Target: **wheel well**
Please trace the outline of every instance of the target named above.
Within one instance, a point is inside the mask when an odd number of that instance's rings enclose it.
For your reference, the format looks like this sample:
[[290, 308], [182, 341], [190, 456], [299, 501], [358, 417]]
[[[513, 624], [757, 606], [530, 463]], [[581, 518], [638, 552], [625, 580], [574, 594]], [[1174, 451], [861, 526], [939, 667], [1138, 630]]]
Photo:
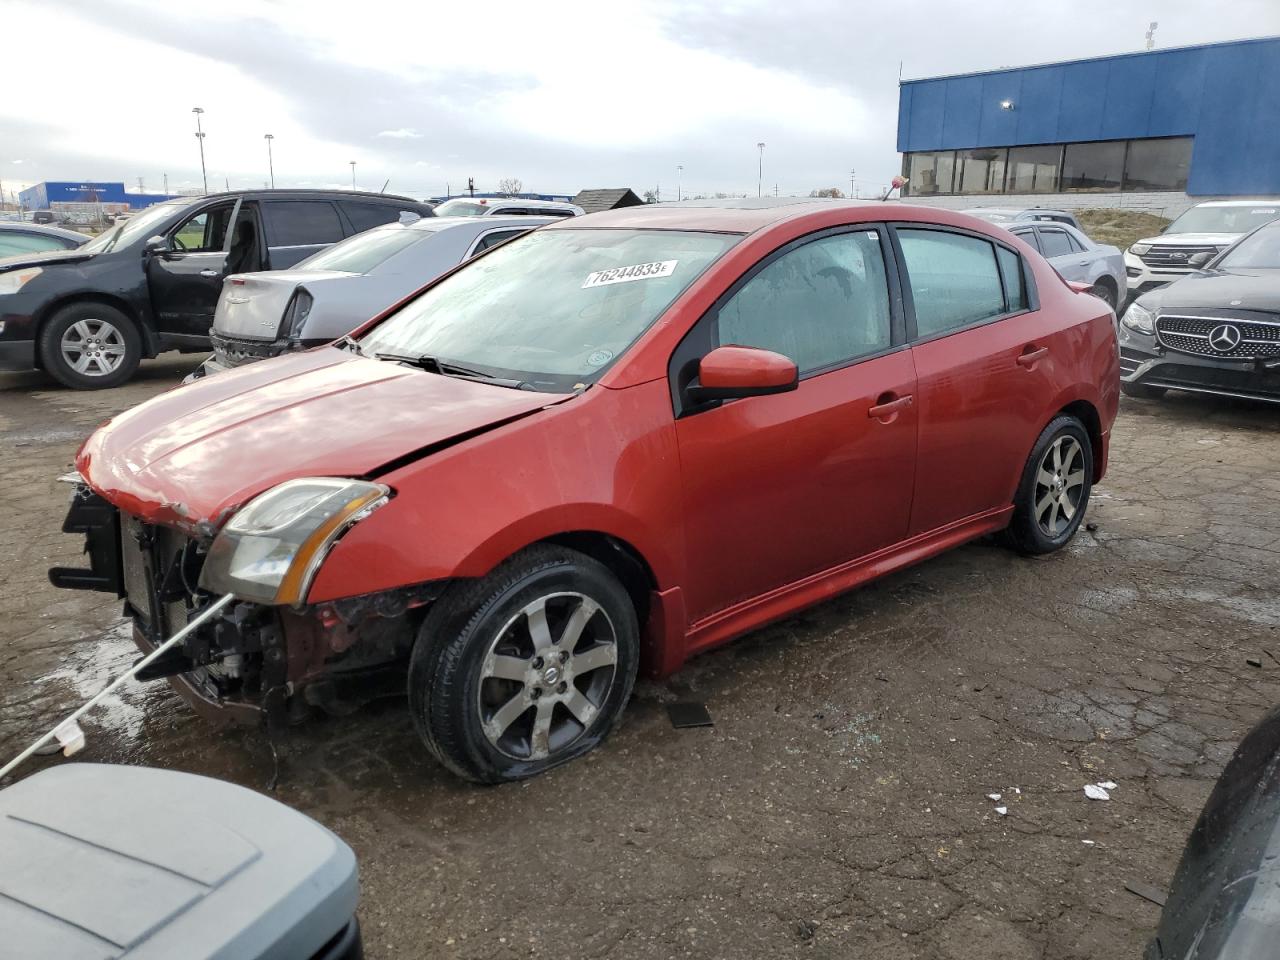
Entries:
[[1118, 286], [1114, 278], [1108, 274], [1104, 274], [1095, 281], [1094, 286], [1104, 286], [1109, 288], [1114, 292], [1118, 292]]
[[1097, 454], [1102, 446], [1102, 438], [1101, 421], [1097, 411], [1092, 404], [1084, 400], [1078, 400], [1066, 405], [1059, 413], [1073, 416], [1082, 422], [1088, 435], [1094, 455], [1095, 472], [1094, 481], [1098, 480], [1097, 472], [1099, 468]]
[[[120, 311], [134, 324], [143, 346], [143, 356], [154, 356], [155, 346], [152, 336], [143, 323], [134, 308], [125, 300], [108, 294], [96, 293], [75, 293], [66, 295], [46, 305], [37, 315], [34, 337], [38, 345], [44, 327], [55, 314], [65, 307], [80, 303], [97, 303]], [[35, 351], [35, 361], [38, 368], [42, 368], [42, 361], [38, 347]]]
[[629, 594], [635, 608], [639, 627], [644, 627], [649, 611], [649, 593], [656, 588], [656, 579], [640, 552], [624, 540], [596, 531], [572, 531], [547, 538], [542, 542], [555, 544], [586, 554], [606, 566], [620, 581]]

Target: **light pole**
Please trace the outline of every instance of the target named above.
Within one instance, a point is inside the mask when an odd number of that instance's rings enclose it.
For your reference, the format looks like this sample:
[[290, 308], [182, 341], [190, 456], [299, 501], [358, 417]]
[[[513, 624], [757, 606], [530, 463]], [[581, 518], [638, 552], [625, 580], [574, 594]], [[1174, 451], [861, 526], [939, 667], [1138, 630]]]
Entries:
[[271, 189], [274, 189], [274, 174], [273, 167], [272, 142], [274, 138], [272, 134], [268, 133], [264, 135], [268, 150], [270, 185]]
[[850, 197], [855, 199], [857, 198], [856, 185], [856, 169], [851, 169], [851, 186]]
[[199, 144], [202, 170], [202, 178], [204, 193], [206, 196], [208, 192], [206, 166], [203, 145], [205, 134], [202, 130], [200, 116], [205, 111], [197, 106], [192, 109], [193, 114], [195, 114], [197, 123], [197, 130], [195, 134]]
[[354, 160], [349, 161], [351, 169], [352, 185], [352, 189], [355, 190], [356, 188], [356, 180], [355, 175], [356, 161]]
[[677, 185], [677, 198], [678, 202], [682, 200], [682, 184], [681, 186], [683, 168], [683, 164], [678, 164], [677, 167], [678, 176]]
[[757, 196], [762, 197], [762, 176], [763, 154], [765, 146], [765, 142], [758, 142], [757, 147], [759, 151], [758, 176], [758, 185]]

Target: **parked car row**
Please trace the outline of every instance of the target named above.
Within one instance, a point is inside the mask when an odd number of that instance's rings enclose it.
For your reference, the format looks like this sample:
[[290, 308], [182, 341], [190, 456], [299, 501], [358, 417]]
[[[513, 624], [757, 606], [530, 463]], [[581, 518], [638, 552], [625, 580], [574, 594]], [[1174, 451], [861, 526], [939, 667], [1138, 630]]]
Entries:
[[274, 191], [240, 191], [153, 205], [75, 249], [25, 253], [0, 260], [0, 370], [43, 369], [64, 384], [79, 388], [111, 387], [130, 379], [140, 360], [167, 350], [203, 351], [209, 348], [209, 330], [224, 277], [233, 273], [289, 267], [330, 244], [379, 224], [433, 215], [430, 205], [399, 197], [350, 191]]

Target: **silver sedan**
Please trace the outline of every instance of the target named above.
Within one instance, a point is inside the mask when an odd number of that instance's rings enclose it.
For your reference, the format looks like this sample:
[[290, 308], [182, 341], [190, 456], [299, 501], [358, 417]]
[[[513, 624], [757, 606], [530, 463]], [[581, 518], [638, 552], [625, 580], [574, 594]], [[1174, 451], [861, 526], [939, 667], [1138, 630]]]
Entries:
[[1088, 284], [1094, 294], [1102, 299], [1115, 311], [1118, 307], [1121, 294], [1128, 288], [1123, 252], [1114, 246], [1097, 244], [1079, 230], [1062, 223], [1037, 222], [1001, 224], [1011, 232], [1039, 251], [1065, 280]]
[[286, 270], [233, 275], [225, 278], [210, 335], [215, 351], [188, 379], [197, 378], [290, 351], [332, 342], [465, 260], [525, 232], [561, 217], [507, 216], [426, 218], [374, 228], [341, 241]]

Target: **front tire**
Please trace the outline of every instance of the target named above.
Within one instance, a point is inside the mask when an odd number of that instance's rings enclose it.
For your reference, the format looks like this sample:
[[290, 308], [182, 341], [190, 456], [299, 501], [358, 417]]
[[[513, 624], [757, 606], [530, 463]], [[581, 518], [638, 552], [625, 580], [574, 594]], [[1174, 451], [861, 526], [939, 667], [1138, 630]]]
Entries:
[[598, 746], [618, 724], [636, 678], [639, 650], [639, 632], [635, 609], [625, 589], [606, 567], [584, 554], [552, 545], [538, 545], [510, 558], [486, 577], [458, 585], [456, 594], [442, 596], [424, 621], [411, 658], [408, 695], [415, 726], [430, 752], [455, 774], [476, 782], [495, 783], [528, 778], [573, 759]]
[[142, 345], [138, 330], [132, 321], [118, 309], [94, 302], [72, 303], [60, 309], [42, 326], [39, 338], [39, 350], [44, 369], [58, 381], [68, 387], [85, 390], [110, 388], [126, 382], [132, 377], [140, 362]]
[[1073, 538], [1085, 516], [1092, 485], [1093, 453], [1091, 441], [1082, 423], [1075, 417], [1066, 414], [1055, 417], [1039, 436], [1027, 461], [1015, 499], [1015, 509], [1004, 539], [1018, 552], [1028, 555], [1046, 554], [1062, 548]]

